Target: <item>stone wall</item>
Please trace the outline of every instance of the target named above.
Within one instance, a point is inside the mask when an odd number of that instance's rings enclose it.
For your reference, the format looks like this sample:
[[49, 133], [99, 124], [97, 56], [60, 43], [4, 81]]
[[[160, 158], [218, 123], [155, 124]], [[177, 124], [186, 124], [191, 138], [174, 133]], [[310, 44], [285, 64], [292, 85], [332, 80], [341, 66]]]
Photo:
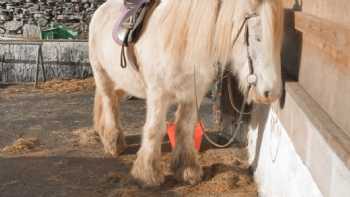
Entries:
[[[34, 82], [37, 73], [41, 82], [45, 77], [46, 80], [57, 79], [83, 78], [93, 75], [89, 63], [87, 42], [73, 41], [75, 42], [44, 42], [42, 46], [42, 53], [44, 65], [44, 70], [40, 65], [37, 72], [37, 59], [38, 45], [17, 44], [21, 42], [13, 42], [13, 44], [0, 44], [0, 83], [11, 83]], [[21, 38], [27, 39], [38, 38], [37, 33], [41, 37], [40, 32], [47, 30], [56, 25], [63, 25], [79, 33], [79, 39], [87, 39], [88, 27], [91, 17], [94, 12], [105, 0], [0, 0], [0, 37], [5, 37], [6, 39]]]
[[23, 33], [23, 26], [26, 24], [32, 24], [39, 25], [42, 30], [48, 29], [55, 24], [62, 24], [80, 33], [81, 37], [79, 38], [85, 38], [88, 30], [88, 26], [91, 16], [98, 6], [102, 4], [105, 0], [0, 0], [0, 36], [16, 36], [20, 37]]

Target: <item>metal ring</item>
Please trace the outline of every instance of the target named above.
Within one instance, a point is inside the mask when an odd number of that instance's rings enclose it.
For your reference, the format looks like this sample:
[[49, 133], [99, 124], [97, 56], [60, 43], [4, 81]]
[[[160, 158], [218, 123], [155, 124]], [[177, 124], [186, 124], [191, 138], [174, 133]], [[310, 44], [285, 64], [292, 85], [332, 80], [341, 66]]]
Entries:
[[255, 85], [257, 82], [257, 76], [254, 74], [250, 74], [247, 78], [247, 80], [248, 84], [253, 85]]

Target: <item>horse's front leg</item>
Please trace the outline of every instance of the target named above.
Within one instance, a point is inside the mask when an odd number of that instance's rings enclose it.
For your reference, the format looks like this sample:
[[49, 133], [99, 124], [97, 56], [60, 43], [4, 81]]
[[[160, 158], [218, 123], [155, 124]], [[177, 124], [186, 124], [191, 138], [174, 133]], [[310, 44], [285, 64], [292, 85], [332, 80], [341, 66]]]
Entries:
[[164, 97], [160, 95], [152, 95], [147, 97], [147, 107], [146, 122], [144, 126], [143, 136], [142, 141], [141, 147], [137, 154], [137, 158], [135, 162], [131, 171], [132, 176], [143, 185], [147, 187], [152, 186], [157, 186], [161, 184], [164, 180], [164, 176], [161, 170], [160, 160], [161, 154], [161, 142], [166, 130], [166, 113], [169, 105], [169, 101]]
[[173, 158], [171, 166], [176, 178], [181, 181], [184, 181], [191, 184], [196, 184], [201, 180], [203, 173], [201, 166], [199, 165], [197, 152], [194, 147], [194, 142], [193, 138], [195, 125], [197, 121], [197, 116], [196, 107], [194, 102], [186, 104], [179, 104], [176, 114], [176, 146], [175, 150], [173, 154]]

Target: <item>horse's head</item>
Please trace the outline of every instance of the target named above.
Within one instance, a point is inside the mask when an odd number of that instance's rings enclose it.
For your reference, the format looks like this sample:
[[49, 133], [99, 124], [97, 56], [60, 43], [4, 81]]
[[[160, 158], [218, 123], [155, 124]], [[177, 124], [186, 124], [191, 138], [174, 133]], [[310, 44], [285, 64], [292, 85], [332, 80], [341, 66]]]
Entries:
[[[279, 0], [241, 0], [239, 4], [240, 9], [234, 17], [234, 28], [232, 38], [233, 41], [237, 36], [237, 41], [233, 43], [232, 60], [232, 69], [236, 74], [239, 79], [241, 88], [244, 92], [250, 90], [248, 99], [258, 103], [270, 103], [276, 100], [280, 97], [282, 89], [281, 72], [281, 55], [280, 57], [283, 29], [283, 10]], [[251, 88], [249, 88], [250, 84], [248, 79], [251, 74], [255, 75], [256, 81], [251, 81]], [[245, 17], [250, 15], [249, 19], [244, 23]], [[241, 26], [242, 28], [241, 33], [238, 33]]]

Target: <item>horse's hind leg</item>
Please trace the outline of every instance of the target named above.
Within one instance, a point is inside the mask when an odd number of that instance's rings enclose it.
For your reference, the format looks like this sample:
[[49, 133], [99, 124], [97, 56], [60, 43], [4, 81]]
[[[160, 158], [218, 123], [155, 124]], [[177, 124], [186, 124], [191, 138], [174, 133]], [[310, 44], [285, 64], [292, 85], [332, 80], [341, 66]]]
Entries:
[[158, 186], [164, 181], [164, 177], [161, 171], [160, 159], [161, 155], [161, 141], [164, 136], [166, 129], [166, 114], [169, 104], [168, 100], [160, 95], [156, 96], [152, 95], [147, 97], [147, 115], [143, 133], [142, 144], [140, 149], [137, 154], [137, 158], [133, 166], [131, 173], [135, 179], [145, 186]]
[[176, 114], [176, 147], [173, 153], [173, 159], [171, 164], [171, 168], [175, 175], [178, 180], [187, 182], [191, 184], [196, 184], [201, 180], [203, 173], [201, 166], [199, 165], [197, 152], [194, 147], [194, 142], [193, 138], [194, 134], [194, 130], [197, 119], [197, 115], [196, 108], [194, 103], [190, 103], [186, 104], [179, 104]]
[[100, 137], [104, 147], [105, 152], [115, 156], [119, 155], [125, 148], [126, 144], [124, 140], [124, 136], [120, 125], [119, 118], [119, 103], [122, 96], [123, 92], [119, 90], [116, 90], [114, 84], [109, 78], [107, 74], [101, 69], [98, 70], [94, 69], [94, 75], [96, 84], [96, 88], [94, 110], [94, 126]]

